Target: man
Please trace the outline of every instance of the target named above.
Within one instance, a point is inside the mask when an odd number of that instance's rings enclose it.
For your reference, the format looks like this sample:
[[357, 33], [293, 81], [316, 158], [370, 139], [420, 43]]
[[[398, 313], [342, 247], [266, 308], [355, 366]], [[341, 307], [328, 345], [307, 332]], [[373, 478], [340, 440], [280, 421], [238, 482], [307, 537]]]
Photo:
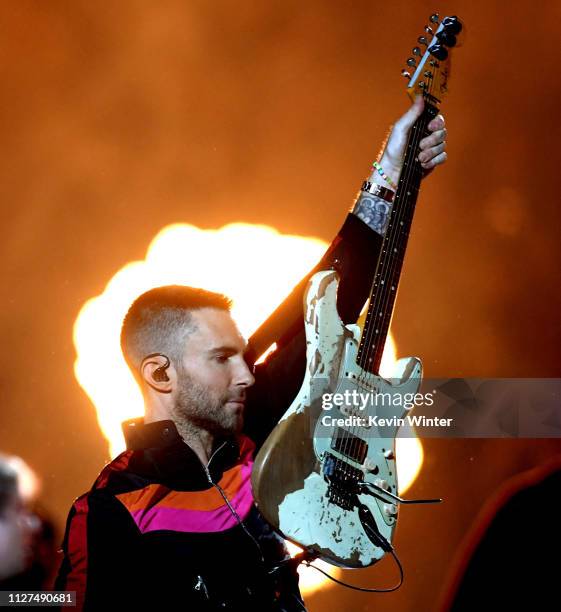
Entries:
[[[174, 286], [152, 289], [135, 300], [124, 320], [121, 335], [123, 353], [142, 390], [146, 417], [123, 424], [128, 449], [103, 469], [90, 492], [77, 499], [70, 512], [63, 546], [65, 555], [55, 588], [78, 591], [78, 609], [101, 610], [107, 607], [206, 610], [305, 610], [298, 588], [296, 573], [281, 539], [270, 528], [253, 503], [250, 478], [254, 454], [289, 405], [302, 381], [305, 355], [302, 308], [305, 278], [246, 345], [230, 316], [228, 298], [198, 289]], [[383, 199], [364, 190], [338, 235], [314, 271], [336, 266], [341, 275], [338, 306], [343, 321], [355, 321], [367, 296], [374, 270], [364, 268], [364, 261], [376, 261], [391, 204], [387, 189]], [[386, 178], [376, 171], [369, 180], [386, 186], [399, 179], [408, 131], [423, 108], [420, 98], [395, 125], [380, 163]], [[444, 120], [439, 116], [429, 124], [430, 135], [420, 142], [419, 161], [427, 172], [446, 159]], [[250, 364], [275, 341], [278, 349], [252, 373]]]

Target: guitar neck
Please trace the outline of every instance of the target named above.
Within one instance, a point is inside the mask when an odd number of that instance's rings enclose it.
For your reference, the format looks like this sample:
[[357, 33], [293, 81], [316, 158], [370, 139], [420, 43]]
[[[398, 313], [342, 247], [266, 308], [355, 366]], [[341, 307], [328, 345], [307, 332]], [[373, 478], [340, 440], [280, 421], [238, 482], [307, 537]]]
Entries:
[[357, 356], [357, 362], [364, 370], [375, 373], [379, 372], [382, 356], [388, 333], [404, 259], [422, 175], [421, 164], [416, 160], [420, 140], [428, 134], [427, 125], [439, 111], [425, 100], [425, 109], [412, 128], [409, 134], [404, 162], [377, 265], [370, 294], [368, 309]]

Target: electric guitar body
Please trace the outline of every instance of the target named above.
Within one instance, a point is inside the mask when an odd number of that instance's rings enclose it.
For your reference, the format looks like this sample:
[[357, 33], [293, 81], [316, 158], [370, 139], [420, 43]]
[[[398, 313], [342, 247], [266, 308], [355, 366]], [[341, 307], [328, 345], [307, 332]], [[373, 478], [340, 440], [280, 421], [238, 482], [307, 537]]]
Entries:
[[[338, 279], [335, 271], [318, 272], [311, 278], [306, 292], [305, 325], [307, 348], [307, 364], [305, 376], [300, 392], [258, 454], [253, 470], [254, 492], [261, 511], [269, 522], [278, 528], [284, 537], [313, 551], [320, 557], [334, 564], [346, 567], [364, 567], [376, 562], [385, 553], [381, 548], [374, 546], [366, 534], [353, 502], [352, 482], [369, 481], [397, 493], [394, 439], [398, 428], [394, 422], [405, 414], [404, 403], [397, 396], [417, 392], [421, 378], [421, 362], [415, 358], [400, 359], [393, 380], [389, 381], [365, 371], [356, 362], [361, 330], [357, 325], [343, 325], [336, 308]], [[385, 539], [391, 541], [397, 518], [396, 504], [358, 493], [359, 500], [371, 509], [372, 513], [382, 517], [377, 526]], [[354, 406], [322, 408], [325, 398], [354, 390], [360, 393], [361, 401]], [[332, 427], [322, 425], [326, 418], [330, 423], [337, 420], [366, 421], [366, 426], [357, 425], [337, 428], [340, 436], [329, 437]], [[387, 420], [389, 424], [381, 427], [368, 425], [373, 417]], [[375, 394], [385, 394], [383, 405], [374, 401]], [[325, 469], [331, 463], [332, 473], [326, 478]]]

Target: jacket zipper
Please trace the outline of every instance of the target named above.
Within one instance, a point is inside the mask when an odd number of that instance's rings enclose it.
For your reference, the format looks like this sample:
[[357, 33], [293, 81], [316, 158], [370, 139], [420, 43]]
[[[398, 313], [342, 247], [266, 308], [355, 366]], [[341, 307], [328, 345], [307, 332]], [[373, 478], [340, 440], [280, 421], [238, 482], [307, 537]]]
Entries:
[[253, 535], [249, 531], [232, 505], [225, 492], [219, 484], [213, 481], [210, 472], [209, 467], [213, 458], [216, 454], [227, 442], [223, 442], [212, 454], [206, 466], [201, 460], [201, 464], [205, 471], [209, 483], [218, 490], [232, 514], [245, 533], [252, 541], [255, 545], [259, 553], [263, 565], [266, 565], [262, 550], [259, 544]]
[[212, 454], [208, 461], [209, 462], [205, 465], [201, 460], [201, 463], [205, 471], [208, 480], [211, 485], [216, 486], [216, 482], [215, 484], [210, 474], [209, 466], [210, 466], [212, 460], [217, 453], [222, 448], [223, 448], [226, 443], [227, 442], [223, 442]]

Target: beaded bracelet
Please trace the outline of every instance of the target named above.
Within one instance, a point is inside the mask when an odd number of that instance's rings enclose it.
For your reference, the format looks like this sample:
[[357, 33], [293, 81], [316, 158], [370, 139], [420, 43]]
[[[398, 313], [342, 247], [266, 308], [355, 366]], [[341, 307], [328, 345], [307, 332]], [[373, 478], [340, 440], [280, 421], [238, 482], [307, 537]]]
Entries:
[[373, 161], [373, 166], [387, 183], [394, 189], [397, 189], [397, 186], [393, 181], [384, 171], [380, 164], [377, 161]]

